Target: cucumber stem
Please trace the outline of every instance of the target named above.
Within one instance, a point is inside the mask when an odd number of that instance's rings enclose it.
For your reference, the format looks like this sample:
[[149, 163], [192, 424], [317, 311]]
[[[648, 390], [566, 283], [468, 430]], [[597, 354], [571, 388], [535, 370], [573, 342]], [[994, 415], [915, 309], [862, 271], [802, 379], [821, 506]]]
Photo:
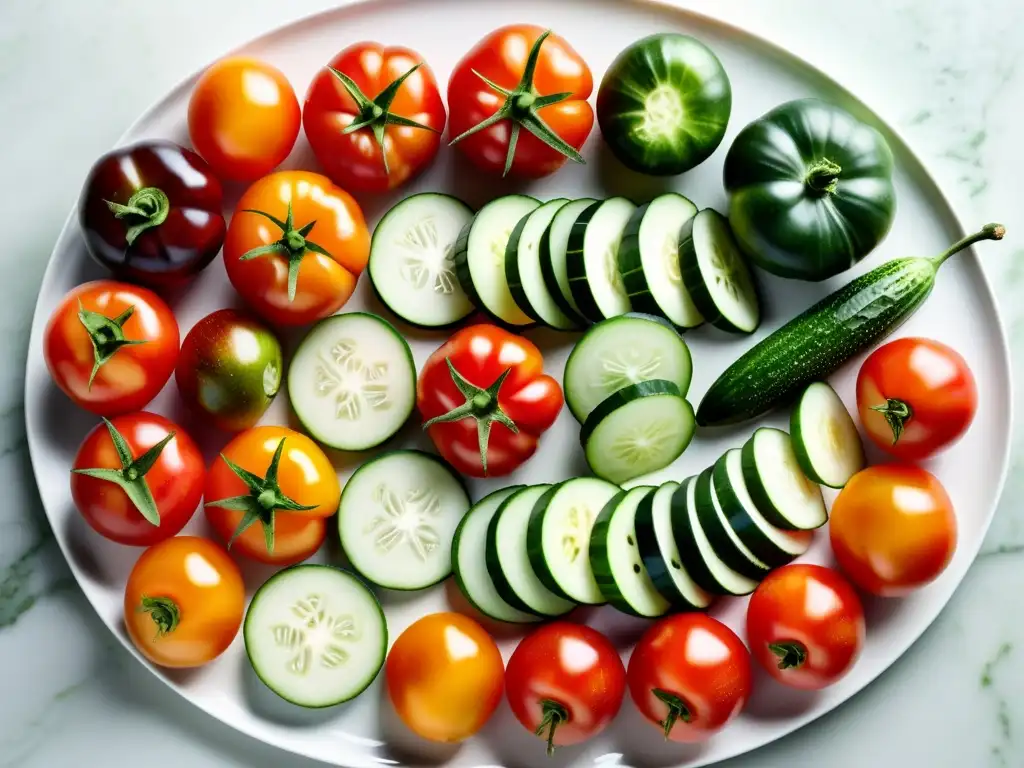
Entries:
[[997, 223], [991, 223], [986, 225], [980, 230], [961, 239], [944, 252], [931, 260], [936, 267], [941, 266], [947, 259], [965, 249], [978, 242], [986, 240], [1001, 240], [1005, 234], [1005, 227]]

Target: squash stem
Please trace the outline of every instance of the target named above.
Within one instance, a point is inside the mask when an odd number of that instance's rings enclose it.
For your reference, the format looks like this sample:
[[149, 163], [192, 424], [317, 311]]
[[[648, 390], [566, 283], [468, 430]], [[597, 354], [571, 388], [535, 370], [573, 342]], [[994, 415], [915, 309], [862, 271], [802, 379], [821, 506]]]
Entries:
[[985, 225], [981, 230], [961, 239], [944, 252], [931, 260], [936, 267], [940, 266], [950, 257], [978, 242], [986, 240], [1001, 240], [1005, 234], [1005, 228], [1002, 224], [993, 223]]

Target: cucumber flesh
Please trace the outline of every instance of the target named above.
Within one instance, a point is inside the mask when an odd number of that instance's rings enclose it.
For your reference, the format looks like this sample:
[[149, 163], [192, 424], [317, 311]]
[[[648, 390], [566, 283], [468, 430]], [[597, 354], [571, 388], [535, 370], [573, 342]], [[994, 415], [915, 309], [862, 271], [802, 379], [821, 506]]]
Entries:
[[807, 478], [797, 460], [791, 437], [781, 430], [764, 427], [758, 429], [742, 448], [741, 461], [745, 484], [756, 507], [773, 526], [790, 530], [811, 530], [824, 525], [829, 518], [820, 486]]
[[550, 295], [563, 314], [578, 327], [584, 327], [589, 323], [583, 316], [571, 292], [566, 258], [570, 235], [573, 225], [580, 214], [597, 201], [589, 198], [582, 198], [568, 203], [558, 210], [540, 241], [540, 262], [542, 277]]
[[618, 251], [625, 228], [636, 207], [631, 201], [621, 197], [615, 197], [592, 204], [581, 213], [572, 226], [567, 251], [566, 260], [571, 292], [584, 317], [593, 322], [628, 313], [631, 308], [618, 265]]
[[728, 567], [747, 578], [759, 581], [770, 571], [770, 566], [756, 556], [740, 538], [729, 522], [721, 505], [718, 491], [714, 482], [713, 468], [708, 468], [698, 476], [695, 482], [695, 499], [698, 519], [714, 551]]
[[560, 198], [545, 203], [524, 217], [513, 231], [507, 247], [505, 260], [506, 276], [514, 301], [532, 318], [556, 330], [570, 330], [580, 327], [578, 323], [562, 311], [545, 284], [541, 269], [541, 259], [540, 242], [557, 212], [570, 201]]
[[856, 425], [842, 401], [832, 388], [826, 382], [813, 382], [804, 392], [794, 409], [791, 418], [791, 430], [795, 452], [799, 465], [810, 480], [834, 488], [842, 488], [852, 476], [865, 467], [866, 461], [863, 446]]

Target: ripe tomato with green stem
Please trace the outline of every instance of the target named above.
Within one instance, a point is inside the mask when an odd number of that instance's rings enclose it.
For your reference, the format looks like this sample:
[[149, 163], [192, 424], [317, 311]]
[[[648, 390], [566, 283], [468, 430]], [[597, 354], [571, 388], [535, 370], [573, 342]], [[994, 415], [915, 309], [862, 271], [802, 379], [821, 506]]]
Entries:
[[543, 433], [555, 422], [564, 402], [563, 393], [557, 381], [543, 372], [543, 358], [537, 347], [526, 339], [492, 325], [480, 324], [461, 329], [429, 357], [420, 374], [417, 386], [417, 405], [425, 421], [424, 426], [441, 455], [460, 473], [475, 477], [506, 475], [532, 456]]

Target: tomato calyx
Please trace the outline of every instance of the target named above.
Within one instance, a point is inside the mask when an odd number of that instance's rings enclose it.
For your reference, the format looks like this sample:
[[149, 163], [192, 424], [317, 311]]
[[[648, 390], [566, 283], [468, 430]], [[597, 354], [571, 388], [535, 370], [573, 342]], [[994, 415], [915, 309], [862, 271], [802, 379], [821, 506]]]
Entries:
[[777, 665], [780, 670], [784, 670], [798, 668], [805, 663], [807, 656], [807, 648], [801, 643], [797, 641], [784, 641], [776, 643], [769, 643], [768, 648], [778, 659]]
[[85, 309], [80, 300], [78, 318], [88, 334], [93, 347], [94, 357], [94, 364], [90, 374], [87, 388], [91, 390], [91, 386], [101, 366], [110, 360], [118, 350], [125, 346], [144, 344], [148, 340], [129, 340], [125, 338], [123, 327], [134, 313], [134, 306], [130, 306], [116, 318], [109, 318], [100, 313]]
[[682, 697], [662, 689], [654, 688], [651, 693], [668, 707], [668, 713], [663, 721], [659, 723], [663, 728], [665, 740], [669, 740], [671, 731], [679, 720], [688, 723], [693, 719], [691, 708]]
[[542, 720], [535, 730], [534, 734], [546, 740], [546, 754], [551, 757], [555, 751], [554, 738], [557, 727], [561, 724], [569, 721], [569, 713], [563, 705], [553, 700], [545, 699], [540, 702], [542, 710]]
[[913, 412], [909, 404], [899, 399], [887, 399], [886, 403], [879, 405], [871, 406], [871, 410], [877, 411], [883, 415], [893, 434], [892, 444], [895, 445], [903, 434], [906, 423], [913, 417]]
[[258, 521], [262, 526], [268, 554], [274, 552], [275, 530], [275, 515], [277, 511], [306, 511], [314, 509], [315, 505], [309, 506], [301, 505], [281, 492], [277, 481], [278, 469], [286, 438], [282, 438], [278, 444], [266, 472], [265, 477], [261, 477], [237, 465], [222, 453], [221, 458], [237, 477], [247, 486], [249, 493], [205, 503], [205, 507], [215, 507], [244, 512], [243, 517], [227, 544], [229, 550], [236, 539]]
[[294, 301], [299, 271], [302, 259], [310, 251], [332, 258], [332, 256], [325, 248], [306, 238], [316, 225], [316, 219], [296, 229], [294, 225], [292, 203], [288, 202], [286, 221], [281, 220], [266, 212], [253, 209], [243, 209], [242, 212], [255, 214], [265, 217], [282, 231], [282, 237], [275, 242], [252, 249], [240, 256], [239, 261], [245, 261], [273, 254], [279, 255], [288, 260], [288, 293], [289, 301]]
[[384, 145], [385, 129], [388, 124], [426, 130], [435, 133], [439, 132], [432, 127], [390, 112], [390, 107], [404, 81], [423, 65], [421, 61], [393, 81], [373, 99], [368, 98], [351, 78], [342, 72], [332, 67], [327, 68], [342, 84], [359, 109], [359, 115], [355, 121], [341, 131], [344, 136], [365, 128], [370, 128], [380, 149], [385, 175], [390, 173]]
[[180, 621], [180, 609], [173, 599], [166, 597], [151, 597], [143, 595], [141, 603], [137, 611], [148, 614], [156, 626], [156, 639], [159, 639], [173, 632], [177, 627]]
[[840, 165], [827, 158], [822, 158], [811, 165], [804, 180], [808, 188], [815, 193], [822, 196], [835, 193], [842, 169]]
[[427, 430], [433, 424], [458, 421], [468, 417], [476, 420], [479, 448], [483, 473], [487, 475], [487, 457], [490, 434], [493, 423], [497, 422], [504, 425], [516, 435], [519, 430], [514, 421], [505, 414], [498, 403], [498, 392], [512, 369], [507, 369], [487, 388], [478, 387], [464, 378], [455, 367], [450, 358], [445, 358], [453, 382], [458, 390], [466, 399], [465, 403], [443, 414], [430, 419], [422, 427]]
[[492, 115], [453, 139], [451, 145], [504, 120], [512, 120], [512, 125], [503, 176], [508, 174], [512, 166], [521, 129], [525, 129], [553, 150], [581, 164], [585, 164], [585, 160], [579, 152], [557, 135], [537, 113], [540, 109], [568, 99], [572, 94], [568, 92], [540, 96], [534, 87], [533, 82], [541, 47], [552, 31], [548, 29], [538, 37], [530, 51], [519, 83], [511, 90], [504, 88], [474, 69], [473, 73], [491, 89], [505, 98], [504, 104]]
[[122, 465], [120, 469], [100, 468], [73, 468], [72, 473], [78, 474], [113, 483], [122, 489], [145, 520], [158, 528], [160, 524], [159, 511], [145, 476], [155, 464], [164, 448], [175, 436], [175, 432], [171, 431], [161, 440], [137, 458], [132, 457], [130, 448], [123, 436], [110, 421], [104, 417], [103, 421], [107, 428], [116, 452]]
[[160, 189], [156, 187], [144, 187], [133, 193], [126, 205], [107, 200], [103, 201], [116, 218], [125, 221], [128, 226], [125, 236], [126, 241], [129, 246], [146, 230], [159, 226], [166, 220], [170, 210], [170, 202], [168, 196]]

